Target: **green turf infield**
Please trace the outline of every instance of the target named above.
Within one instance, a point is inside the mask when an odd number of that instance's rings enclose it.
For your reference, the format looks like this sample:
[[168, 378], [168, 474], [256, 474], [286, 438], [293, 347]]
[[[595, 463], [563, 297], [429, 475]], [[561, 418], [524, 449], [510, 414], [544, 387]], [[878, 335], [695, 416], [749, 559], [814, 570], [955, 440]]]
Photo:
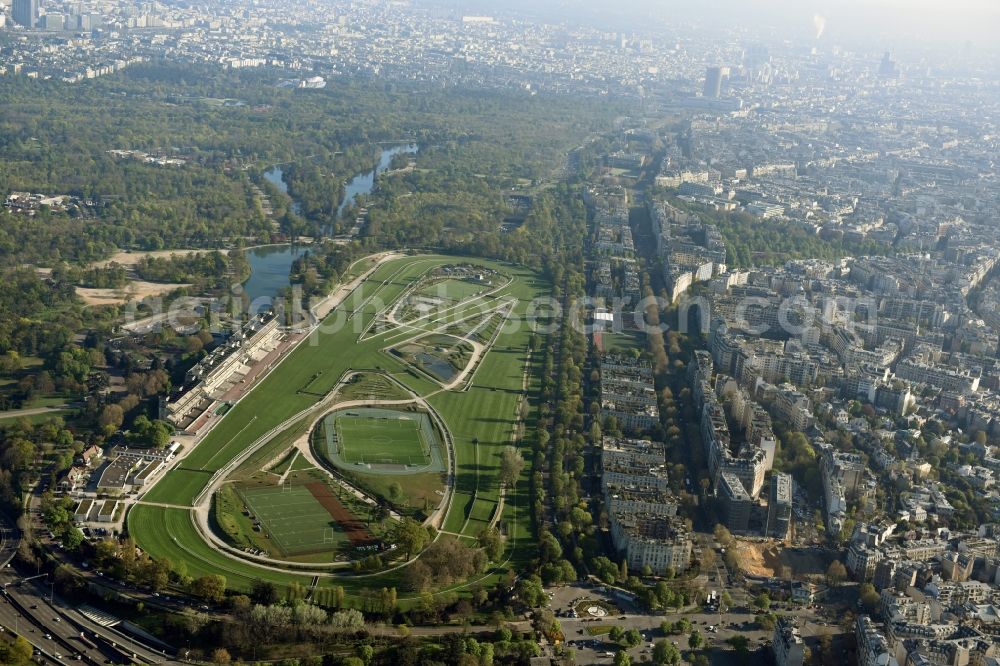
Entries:
[[290, 556], [336, 549], [347, 540], [343, 530], [332, 518], [329, 512], [314, 496], [306, 486], [285, 484], [281, 486], [236, 489], [247, 508], [274, 544], [280, 548], [284, 556]]
[[464, 300], [472, 297], [489, 288], [488, 284], [461, 279], [456, 279], [451, 278], [439, 281], [420, 290], [419, 294], [425, 296], [430, 296], [443, 298], [455, 302]]
[[365, 463], [408, 465], [427, 465], [430, 461], [430, 446], [423, 438], [420, 421], [402, 414], [387, 417], [357, 416], [344, 414], [337, 417], [335, 421], [339, 452], [342, 459], [350, 464]]

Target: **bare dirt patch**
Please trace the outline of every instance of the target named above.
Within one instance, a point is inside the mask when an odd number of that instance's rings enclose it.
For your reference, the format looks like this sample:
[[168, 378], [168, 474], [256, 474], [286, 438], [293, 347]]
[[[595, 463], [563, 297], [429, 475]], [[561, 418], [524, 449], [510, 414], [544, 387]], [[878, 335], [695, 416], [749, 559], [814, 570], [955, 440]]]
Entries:
[[741, 541], [737, 541], [732, 547], [736, 552], [738, 559], [740, 568], [747, 574], [755, 576], [773, 576], [776, 572], [765, 564], [763, 544], [754, 543]]
[[178, 257], [208, 252], [203, 249], [177, 249], [173, 250], [128, 252], [120, 250], [108, 259], [91, 263], [91, 267], [103, 268], [115, 263], [128, 269], [129, 282], [125, 286], [118, 288], [91, 288], [77, 287], [75, 292], [89, 305], [120, 305], [166, 294], [181, 288], [189, 287], [192, 285], [177, 283], [155, 283], [137, 279], [134, 268], [145, 257], [161, 258]]
[[180, 288], [190, 287], [190, 284], [155, 283], [135, 280], [120, 288], [91, 288], [77, 287], [75, 292], [89, 305], [118, 305], [141, 300], [148, 297], [166, 294]]
[[123, 266], [133, 266], [139, 263], [144, 257], [163, 258], [168, 258], [172, 255], [183, 256], [208, 252], [208, 250], [200, 249], [177, 249], [173, 250], [129, 252], [121, 251], [116, 253], [108, 259], [92, 263], [92, 267], [106, 267], [112, 263], [116, 263]]
[[326, 484], [318, 482], [306, 483], [306, 487], [317, 501], [326, 509], [335, 522], [339, 524], [351, 543], [356, 546], [362, 546], [371, 543], [372, 537], [370, 533], [360, 521], [343, 505]]
[[824, 576], [828, 566], [835, 556], [819, 548], [786, 548], [779, 542], [750, 542], [738, 540], [734, 547], [739, 558], [741, 568], [748, 574], [754, 576], [805, 579]]

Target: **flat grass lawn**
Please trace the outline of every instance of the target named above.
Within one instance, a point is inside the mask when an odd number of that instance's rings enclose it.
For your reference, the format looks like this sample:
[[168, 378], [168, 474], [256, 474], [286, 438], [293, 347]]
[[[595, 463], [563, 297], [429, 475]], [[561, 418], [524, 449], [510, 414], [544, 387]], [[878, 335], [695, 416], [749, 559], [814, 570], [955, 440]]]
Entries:
[[367, 474], [352, 470], [346, 472], [346, 476], [354, 483], [371, 493], [385, 497], [391, 497], [390, 487], [394, 484], [398, 484], [402, 492], [403, 498], [400, 503], [411, 509], [428, 513], [438, 506], [443, 499], [445, 486], [443, 473], [433, 472], [397, 475]]
[[271, 467], [269, 471], [279, 476], [285, 473], [296, 460], [299, 455], [298, 449], [290, 449], [278, 463]]
[[291, 465], [290, 470], [293, 471], [306, 471], [315, 469], [312, 463], [304, 456], [300, 454], [295, 459]]
[[[310, 390], [323, 395], [330, 390], [348, 369], [374, 369], [380, 365], [392, 372], [405, 372], [404, 366], [383, 354], [378, 338], [357, 342], [358, 335], [383, 306], [391, 302], [429, 269], [454, 260], [441, 257], [428, 258], [404, 258], [383, 264], [324, 321], [324, 325], [304, 341], [272, 372], [235, 405], [206, 437], [181, 463], [185, 469], [213, 472], [218, 470], [274, 427], [290, 417], [312, 406], [318, 400], [315, 395], [298, 393], [293, 389], [310, 383]], [[189, 505], [208, 482], [209, 473], [199, 485], [195, 477], [183, 472], [171, 471], [164, 476], [146, 496], [149, 501]], [[317, 369], [324, 369], [322, 375], [314, 379]], [[353, 353], [343, 354], [348, 348]]]
[[0, 424], [14, 424], [22, 420], [33, 425], [38, 425], [43, 424], [56, 417], [62, 418], [73, 413], [73, 410], [58, 410], [24, 416], [16, 416], [0, 417]]
[[625, 354], [637, 349], [641, 351], [646, 349], [645, 334], [637, 331], [623, 331], [619, 333], [605, 332], [601, 334], [602, 343], [606, 352], [611, 353]]
[[339, 396], [345, 401], [356, 400], [404, 400], [410, 397], [403, 389], [383, 374], [367, 373], [353, 379], [350, 383], [341, 388]]
[[422, 435], [419, 421], [407, 418], [386, 418], [338, 416], [335, 421], [335, 426], [341, 458], [348, 463], [369, 463], [411, 465], [425, 465], [430, 463], [429, 443], [425, 442]]
[[347, 540], [328, 512], [304, 485], [289, 485], [272, 487], [244, 488], [239, 490], [249, 510], [261, 523], [273, 542], [288, 556], [334, 549]]
[[[497, 502], [499, 486], [498, 480], [500, 455], [504, 447], [510, 445], [518, 420], [517, 410], [520, 403], [523, 374], [531, 332], [525, 325], [515, 330], [501, 332], [491, 351], [481, 362], [475, 373], [473, 386], [466, 392], [444, 392], [430, 398], [430, 402], [441, 414], [452, 433], [455, 443], [457, 468], [456, 491], [453, 507], [446, 520], [444, 530], [474, 536], [487, 525]], [[515, 295], [521, 300], [515, 314], [523, 313], [525, 306], [536, 294], [527, 282], [528, 275], [515, 271]]]
[[152, 502], [171, 504], [177, 504], [178, 506], [189, 505], [210, 480], [213, 473], [203, 470], [193, 470], [184, 467], [184, 460], [180, 466], [172, 470], [165, 476], [161, 480], [144, 498]]
[[[296, 440], [307, 432], [310, 419], [303, 418], [248, 456], [244, 462], [240, 464], [235, 472], [230, 475], [231, 479], [244, 479], [255, 475], [285, 450], [290, 448]], [[292, 466], [293, 469], [297, 467], [302, 456], [300, 454]], [[282, 469], [278, 474], [285, 473]]]
[[280, 586], [287, 586], [294, 583], [307, 586], [312, 580], [312, 576], [258, 567], [223, 554], [203, 540], [192, 522], [190, 509], [137, 505], [129, 511], [128, 524], [129, 533], [137, 538], [141, 537], [141, 548], [159, 558], [167, 558], [175, 567], [182, 566], [188, 576], [195, 578], [209, 574], [220, 574], [226, 577], [228, 589], [248, 591], [255, 580], [265, 580]]
[[450, 278], [437, 282], [419, 291], [421, 295], [441, 297], [451, 301], [462, 301], [492, 287], [482, 283], [475, 283], [465, 280]]

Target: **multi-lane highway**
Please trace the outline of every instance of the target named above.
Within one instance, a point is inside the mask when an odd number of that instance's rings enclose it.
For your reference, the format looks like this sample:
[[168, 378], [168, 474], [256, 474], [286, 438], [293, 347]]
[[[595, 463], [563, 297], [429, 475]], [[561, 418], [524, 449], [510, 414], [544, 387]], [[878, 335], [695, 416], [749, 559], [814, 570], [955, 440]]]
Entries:
[[57, 659], [99, 665], [107, 663], [130, 663], [136, 661], [151, 664], [158, 664], [170, 660], [163, 652], [145, 647], [130, 636], [111, 627], [96, 622], [54, 596], [45, 577], [20, 581], [7, 569], [0, 577], [3, 592], [0, 601], [0, 625], [27, 638], [33, 645]]
[[17, 526], [7, 515], [0, 513], [0, 570], [7, 569], [17, 552], [17, 549], [20, 542], [20, 531]]
[[84, 644], [69, 622], [64, 622], [60, 616], [35, 594], [22, 592], [9, 576], [3, 575], [3, 583], [7, 583], [0, 600], [0, 621], [6, 630], [23, 636], [35, 647], [37, 652], [46, 656], [51, 660], [77, 660], [94, 664], [102, 664], [114, 655], [107, 655]]
[[42, 664], [73, 662], [98, 666], [107, 663], [131, 663], [137, 661], [152, 664], [164, 663], [169, 659], [162, 652], [145, 647], [126, 634], [92, 620], [54, 595], [48, 575], [43, 574], [25, 577], [11, 566], [11, 562], [17, 551], [20, 536], [16, 527], [4, 516], [0, 515], [0, 631], [22, 636], [35, 647], [35, 660]]

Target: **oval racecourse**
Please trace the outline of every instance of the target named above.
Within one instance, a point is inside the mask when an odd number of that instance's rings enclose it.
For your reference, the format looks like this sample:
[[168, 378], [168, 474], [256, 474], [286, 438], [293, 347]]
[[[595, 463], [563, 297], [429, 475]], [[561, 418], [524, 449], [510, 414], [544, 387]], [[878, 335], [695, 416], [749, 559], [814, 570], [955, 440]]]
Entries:
[[[286, 468], [276, 467], [274, 492], [283, 493], [282, 484], [301, 487], [299, 500], [322, 519], [347, 524], [343, 532], [353, 545], [365, 539], [343, 512], [337, 486], [325, 464], [403, 473], [440, 469], [443, 500], [427, 521], [438, 527], [438, 534], [473, 541], [500, 508], [507, 536], [506, 568], [528, 558], [527, 481], [522, 482], [499, 503], [499, 459], [502, 448], [515, 442], [522, 410], [532, 420], [535, 409], [521, 410], [522, 399], [532, 401], [536, 393], [538, 364], [531, 363], [532, 329], [523, 319], [531, 301], [550, 293], [545, 279], [528, 269], [480, 259], [419, 255], [392, 259], [379, 265], [266, 377], [248, 393], [130, 509], [127, 522], [130, 535], [153, 557], [166, 559], [192, 577], [221, 573], [230, 589], [247, 590], [254, 580], [267, 580], [281, 586], [315, 586], [315, 598], [322, 599], [324, 590], [342, 585], [349, 599], [361, 589], [401, 585], [405, 562], [397, 557], [381, 572], [360, 574], [343, 567], [245, 556], [204, 530], [214, 492], [234, 476], [255, 474], [284, 450], [300, 446]], [[447, 335], [461, 340], [462, 355], [451, 354], [455, 377], [444, 383], [388, 350], [423, 338]], [[308, 444], [313, 426], [333, 413], [334, 433], [348, 443], [331, 461], [318, 460]], [[351, 395], [350, 378], [358, 373], [384, 375], [400, 395], [377, 397]], [[426, 443], [423, 430], [392, 416], [392, 410], [428, 415], [441, 442]], [[385, 420], [372, 422], [359, 417], [361, 410], [382, 410]], [[418, 311], [410, 305], [424, 303], [432, 292], [436, 308]], [[393, 316], [404, 306], [414, 313], [401, 320]], [[485, 583], [504, 567], [498, 566], [478, 580]], [[273, 535], [292, 543], [297, 535]], [[310, 538], [331, 540], [326, 531]], [[286, 483], [293, 474], [303, 483]], [[452, 589], [464, 588], [478, 581], [468, 581]], [[403, 606], [413, 600], [401, 593]]]

